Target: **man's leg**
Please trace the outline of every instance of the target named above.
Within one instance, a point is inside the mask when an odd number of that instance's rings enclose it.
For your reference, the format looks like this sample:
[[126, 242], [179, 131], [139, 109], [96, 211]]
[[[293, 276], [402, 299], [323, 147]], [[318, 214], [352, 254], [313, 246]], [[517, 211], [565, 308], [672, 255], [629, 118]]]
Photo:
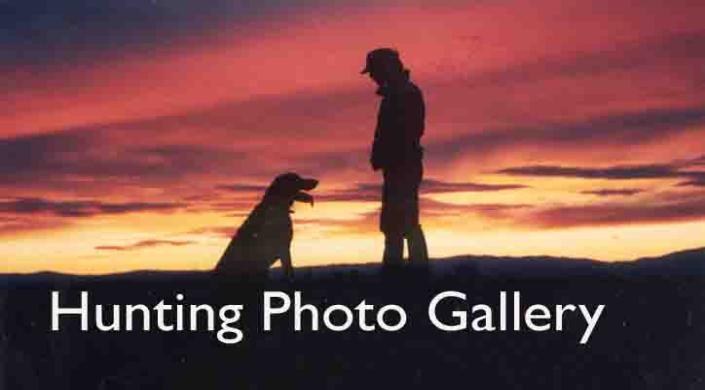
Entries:
[[405, 235], [407, 239], [409, 258], [410, 263], [418, 265], [428, 263], [428, 253], [426, 241], [419, 220], [419, 189], [423, 175], [423, 166], [420, 160], [414, 164], [411, 164], [408, 169], [409, 179], [407, 190], [405, 196], [407, 200], [406, 215], [407, 226]]
[[429, 259], [427, 246], [424, 234], [420, 224], [414, 227], [407, 235], [407, 239], [409, 255], [409, 259], [412, 264], [422, 265], [427, 264]]
[[385, 244], [383, 258], [383, 265], [386, 267], [397, 267], [403, 265], [403, 235], [400, 233], [385, 233]]
[[384, 268], [397, 267], [403, 265], [403, 256], [404, 238], [402, 225], [400, 220], [402, 207], [399, 195], [399, 174], [388, 169], [384, 169], [384, 180], [382, 198], [382, 205], [380, 219], [380, 230], [384, 233], [385, 239], [384, 245], [383, 264]]

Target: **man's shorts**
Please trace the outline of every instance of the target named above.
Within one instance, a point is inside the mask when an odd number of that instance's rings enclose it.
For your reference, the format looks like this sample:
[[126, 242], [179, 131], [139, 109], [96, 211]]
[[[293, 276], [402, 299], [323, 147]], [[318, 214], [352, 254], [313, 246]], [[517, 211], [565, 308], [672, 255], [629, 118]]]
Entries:
[[422, 161], [418, 161], [409, 163], [396, 167], [386, 168], [383, 172], [384, 181], [382, 195], [382, 209], [380, 219], [380, 230], [386, 234], [403, 234], [409, 232], [419, 224], [419, 198], [418, 193], [423, 174]]

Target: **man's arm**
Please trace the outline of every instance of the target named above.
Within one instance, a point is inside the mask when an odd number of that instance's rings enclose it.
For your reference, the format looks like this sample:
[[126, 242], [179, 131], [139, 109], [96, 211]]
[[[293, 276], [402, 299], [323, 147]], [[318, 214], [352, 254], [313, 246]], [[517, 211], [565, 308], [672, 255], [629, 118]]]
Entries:
[[381, 119], [382, 111], [382, 106], [380, 105], [374, 136], [373, 142], [371, 147], [370, 158], [370, 162], [371, 166], [374, 171], [381, 169], [383, 167], [384, 149], [381, 124], [382, 126], [382, 117]]
[[375, 131], [374, 138], [371, 146], [370, 153], [370, 165], [374, 171], [380, 169], [379, 158], [379, 150], [378, 139], [379, 127]]
[[393, 137], [390, 150], [396, 162], [402, 163], [415, 160], [418, 156], [420, 145], [420, 139], [423, 134], [425, 125], [425, 105], [420, 91], [415, 87], [411, 86], [402, 93], [398, 95], [393, 116], [393, 131], [388, 134]]
[[422, 136], [425, 128], [425, 105], [421, 91], [417, 88], [413, 88], [403, 95], [403, 102], [399, 116], [401, 130], [400, 134], [405, 145], [417, 144]]

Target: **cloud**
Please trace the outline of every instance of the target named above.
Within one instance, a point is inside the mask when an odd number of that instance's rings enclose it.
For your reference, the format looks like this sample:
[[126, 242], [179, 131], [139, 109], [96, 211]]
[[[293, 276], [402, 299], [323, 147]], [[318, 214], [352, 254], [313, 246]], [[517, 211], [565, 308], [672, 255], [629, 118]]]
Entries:
[[537, 165], [507, 168], [496, 171], [496, 173], [515, 176], [565, 177], [572, 178], [599, 179], [618, 179], [622, 180], [637, 179], [670, 178], [683, 176], [673, 166], [667, 165], [658, 165], [633, 165], [615, 166], [603, 168], [589, 168], [557, 166]]
[[610, 226], [652, 223], [681, 222], [694, 221], [705, 219], [705, 198], [702, 193], [692, 194], [672, 199], [653, 200], [648, 202], [628, 203], [621, 202], [592, 205], [570, 205], [544, 208], [528, 214], [522, 219], [517, 220], [517, 223], [544, 228], [562, 228], [588, 226]]
[[351, 235], [365, 235], [378, 230], [379, 209], [362, 213], [357, 213], [351, 218], [341, 219], [343, 218], [326, 218], [326, 217], [302, 219], [296, 219], [294, 223], [296, 229], [301, 228], [306, 229], [310, 227], [314, 227], [324, 229], [331, 234], [348, 236]]
[[[0, 3], [0, 25], [4, 26], [0, 41], [5, 49], [0, 57], [0, 64], [14, 64], [18, 63], [33, 64], [52, 60], [71, 61], [77, 58], [89, 56], [105, 56], [107, 52], [123, 49], [134, 51], [153, 49], [179, 40], [183, 41], [208, 34], [233, 24], [242, 24], [291, 9], [291, 5], [278, 1], [216, 0], [205, 3], [191, 1], [142, 1], [104, 0], [88, 3], [81, 0], [65, 0], [60, 3], [35, 0], [7, 0]], [[297, 8], [309, 4], [322, 2], [313, 0], [296, 1]]]
[[192, 212], [210, 211], [223, 212], [228, 212], [227, 216], [236, 217], [240, 217], [247, 216], [252, 208], [256, 206], [258, 200], [254, 199], [238, 199], [230, 201], [209, 202], [189, 205], [189, 211]]
[[438, 193], [461, 192], [484, 192], [510, 190], [528, 188], [528, 186], [519, 184], [488, 184], [468, 182], [448, 182], [435, 179], [427, 179], [423, 181], [421, 188], [423, 193]]
[[85, 129], [58, 133], [24, 136], [0, 141], [0, 185], [25, 186], [40, 189], [62, 189], [68, 187], [73, 189], [82, 181], [89, 181], [93, 187], [101, 183], [114, 186], [130, 183], [145, 186], [161, 184], [183, 180], [185, 176], [207, 175], [211, 172], [219, 172], [225, 175], [245, 154], [218, 145], [212, 146], [170, 144], [143, 146], [137, 146], [113, 139], [120, 133], [115, 130], [91, 130]]
[[[333, 233], [342, 234], [365, 234], [376, 229], [377, 218], [379, 214], [379, 209], [371, 212], [359, 213], [354, 214], [352, 218], [330, 218], [326, 217], [310, 218], [298, 218], [294, 214], [294, 225], [295, 229], [306, 229], [312, 227], [325, 229]], [[231, 238], [240, 225], [218, 226], [207, 226], [191, 230], [184, 234], [204, 235], [222, 238]]]
[[223, 226], [208, 226], [195, 229], [186, 232], [186, 234], [203, 235], [215, 236], [218, 237], [223, 238], [227, 237], [228, 238], [232, 237], [237, 230], [238, 226], [233, 225]]
[[689, 180], [678, 183], [677, 186], [686, 187], [705, 187], [705, 175], [701, 176], [703, 177], [699, 177]]
[[0, 236], [15, 236], [22, 233], [29, 233], [46, 230], [52, 230], [61, 228], [66, 226], [67, 224], [65, 220], [61, 221], [54, 219], [41, 219], [24, 216], [16, 216], [0, 216]]
[[501, 169], [494, 173], [516, 176], [555, 177], [570, 178], [593, 179], [622, 180], [651, 179], [688, 179], [687, 181], [679, 183], [678, 186], [697, 185], [705, 180], [705, 171], [695, 171], [686, 169], [698, 164], [699, 159], [684, 162], [679, 161], [663, 164], [618, 165], [603, 167], [583, 167], [548, 165], [534, 165], [514, 167]]
[[[434, 194], [458, 192], [482, 192], [512, 190], [527, 188], [527, 186], [518, 184], [489, 184], [469, 182], [449, 182], [430, 178], [423, 180], [419, 190], [423, 194]], [[318, 192], [313, 195], [317, 201], [344, 202], [376, 202], [381, 200], [381, 194], [382, 184], [362, 182], [347, 188]], [[241, 199], [250, 199], [263, 193], [266, 189], [267, 185], [252, 183], [244, 184], [225, 184], [217, 185], [215, 189], [234, 192], [246, 196]], [[212, 203], [212, 208], [220, 210], [249, 205], [246, 203], [232, 202], [228, 203]]]
[[574, 52], [563, 52], [558, 55], [547, 56], [534, 60], [522, 62], [511, 66], [480, 73], [468, 80], [474, 87], [480, 84], [513, 84], [531, 81], [541, 81], [549, 78], [564, 77], [577, 78], [581, 76], [588, 76], [593, 77], [602, 73], [618, 71], [631, 71], [658, 63], [669, 65], [683, 61], [691, 61], [702, 62], [705, 51], [705, 30], [693, 30], [673, 33], [666, 33], [634, 40], [618, 41], [612, 40], [610, 47]]
[[[74, 188], [77, 180], [130, 183], [149, 186], [162, 186], [182, 181], [185, 176], [214, 177], [234, 176], [241, 180], [268, 179], [284, 169], [335, 175], [344, 170], [354, 170], [367, 165], [367, 138], [358, 136], [359, 127], [351, 118], [369, 117], [363, 108], [369, 97], [361, 90], [345, 89], [308, 94], [293, 93], [270, 97], [254, 98], [244, 102], [229, 102], [176, 115], [61, 130], [57, 133], [19, 137], [0, 141], [0, 183], [30, 186], [34, 188]], [[539, 124], [533, 123], [491, 127], [481, 131], [427, 139], [427, 162], [431, 168], [458, 158], [481, 158], [503, 155], [522, 146], [535, 146], [543, 150], [560, 150], [584, 149], [584, 145], [616, 145], [633, 146], [688, 132], [697, 132], [697, 125], [705, 125], [705, 108], [697, 105], [675, 108], [664, 107], [596, 115], [583, 119], [575, 119]], [[294, 149], [279, 148], [275, 154], [271, 149], [290, 139], [293, 130], [302, 137]], [[320, 107], [315, 117], [309, 114], [310, 107]]]
[[144, 240], [136, 242], [131, 244], [123, 245], [103, 245], [94, 247], [96, 250], [119, 251], [124, 251], [140, 249], [153, 247], [160, 246], [182, 246], [189, 245], [194, 243], [194, 241], [180, 240], [173, 240], [153, 239], [148, 240]]
[[632, 196], [645, 191], [643, 189], [633, 188], [625, 188], [623, 189], [603, 189], [584, 191], [581, 192], [582, 194], [599, 196], [600, 197], [625, 196]]
[[705, 166], [705, 155], [701, 155], [703, 156], [698, 157], [687, 162], [685, 165], [690, 166]]
[[227, 185], [220, 185], [216, 186], [216, 189], [224, 190], [229, 191], [251, 195], [252, 193], [259, 194], [263, 194], [267, 188], [267, 185], [253, 184], [229, 184]]
[[[527, 188], [527, 186], [516, 184], [489, 184], [470, 182], [451, 182], [430, 178], [422, 181], [420, 188], [420, 194], [437, 194], [459, 192], [483, 192], [513, 190]], [[348, 188], [330, 191], [319, 194], [314, 198], [321, 201], [338, 201], [361, 202], [376, 202], [381, 200], [382, 185], [374, 183], [357, 183], [353, 186]]]
[[94, 137], [91, 133], [68, 132], [63, 133], [43, 134], [0, 140], [0, 171], [4, 182], [12, 182], [24, 176], [32, 176], [36, 178], [52, 172], [52, 168], [60, 168], [61, 164], [55, 167], [56, 163], [61, 163], [63, 158], [69, 158], [73, 155], [85, 155], [85, 152], [76, 152], [90, 150], [91, 145], [94, 141]]
[[[432, 220], [437, 218], [466, 219], [469, 214], [491, 219], [497, 222], [501, 220], [511, 220], [516, 212], [524, 212], [532, 209], [532, 205], [522, 204], [480, 203], [472, 204], [460, 204], [444, 202], [422, 197], [420, 201], [421, 219], [428, 218]], [[332, 233], [345, 235], [350, 234], [367, 234], [378, 230], [380, 207], [372, 211], [355, 214], [354, 218], [345, 219], [331, 218], [313, 218], [294, 221], [296, 226], [314, 226], [327, 229]]]
[[480, 203], [462, 204], [439, 201], [427, 198], [422, 198], [420, 206], [422, 214], [428, 216], [441, 217], [448, 216], [452, 217], [459, 216], [464, 216], [469, 213], [476, 214], [489, 218], [496, 219], [502, 219], [511, 217], [513, 212], [518, 211], [527, 210], [533, 208], [534, 206], [527, 204]]
[[555, 122], [538, 125], [518, 125], [485, 129], [481, 132], [459, 135], [447, 140], [428, 143], [427, 153], [432, 161], [440, 162], [451, 161], [464, 156], [483, 156], [504, 152], [524, 146], [537, 146], [546, 150], [558, 148], [565, 150], [579, 148], [578, 153], [588, 145], [621, 145], [634, 147], [639, 145], [689, 132], [696, 132], [695, 127], [705, 125], [705, 107], [694, 106], [686, 108], [667, 108], [649, 109], [617, 113], [601, 114], [581, 120], [570, 119], [562, 122]]
[[138, 202], [104, 202], [93, 200], [62, 200], [58, 201], [40, 198], [16, 198], [11, 200], [0, 201], [0, 213], [20, 215], [33, 214], [48, 214], [61, 217], [83, 217], [106, 214], [121, 214], [137, 212], [165, 212], [172, 211], [186, 206], [180, 203]]
[[314, 194], [314, 199], [319, 202], [323, 201], [338, 202], [336, 201], [349, 202], [379, 202], [381, 199], [381, 184], [371, 183], [356, 183], [351, 187]]

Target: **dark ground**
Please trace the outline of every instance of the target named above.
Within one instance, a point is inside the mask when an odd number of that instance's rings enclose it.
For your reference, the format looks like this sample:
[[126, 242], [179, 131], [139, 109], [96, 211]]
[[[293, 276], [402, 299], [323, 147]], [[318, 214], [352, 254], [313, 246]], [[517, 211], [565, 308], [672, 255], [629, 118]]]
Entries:
[[[141, 273], [96, 277], [78, 277], [50, 274], [0, 276], [0, 328], [2, 332], [0, 371], [5, 389], [88, 389], [335, 388], [393, 388], [563, 389], [705, 389], [705, 250], [701, 249], [620, 266], [608, 266], [582, 260], [540, 259], [501, 260], [482, 258], [466, 258], [434, 262], [430, 272], [383, 277], [374, 266], [299, 270], [297, 280], [290, 284], [275, 276], [264, 286], [217, 285], [207, 273]], [[62, 320], [62, 331], [50, 332], [50, 290], [58, 290], [76, 306], [80, 290], [89, 290], [91, 303], [156, 304], [161, 299], [174, 304], [177, 291], [185, 295], [185, 304], [246, 304], [243, 320], [236, 324], [246, 333], [243, 342], [229, 346], [216, 341], [215, 332], [80, 332], [77, 319]], [[581, 316], [567, 322], [564, 332], [442, 332], [431, 325], [426, 315], [427, 304], [437, 292], [454, 289], [468, 294], [468, 305], [485, 302], [496, 309], [499, 291], [521, 291], [523, 304], [539, 303], [549, 306], [555, 304], [607, 304], [603, 314], [587, 345], [578, 345], [584, 327]], [[409, 316], [407, 325], [398, 332], [325, 331], [293, 333], [291, 323], [283, 318], [275, 320], [273, 332], [262, 332], [258, 298], [262, 290], [302, 291], [306, 303], [313, 303], [322, 310], [335, 302], [353, 307], [362, 299], [377, 305], [395, 303], [405, 308]]]

